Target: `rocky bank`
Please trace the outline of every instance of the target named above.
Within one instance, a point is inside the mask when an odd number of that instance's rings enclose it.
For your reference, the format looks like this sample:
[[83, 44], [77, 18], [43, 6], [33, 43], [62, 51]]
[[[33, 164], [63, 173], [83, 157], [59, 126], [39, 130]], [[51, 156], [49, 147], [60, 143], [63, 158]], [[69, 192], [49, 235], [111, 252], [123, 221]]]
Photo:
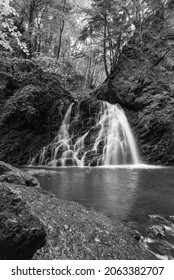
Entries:
[[103, 214], [95, 212], [94, 210], [88, 210], [76, 203], [61, 200], [57, 198], [52, 194], [41, 189], [37, 180], [30, 175], [5, 163], [0, 162], [0, 190], [1, 194], [0, 199], [0, 259], [42, 259], [46, 260], [59, 259], [108, 259], [155, 259], [155, 257], [145, 250], [137, 240], [136, 233], [126, 226], [118, 221], [114, 220]]

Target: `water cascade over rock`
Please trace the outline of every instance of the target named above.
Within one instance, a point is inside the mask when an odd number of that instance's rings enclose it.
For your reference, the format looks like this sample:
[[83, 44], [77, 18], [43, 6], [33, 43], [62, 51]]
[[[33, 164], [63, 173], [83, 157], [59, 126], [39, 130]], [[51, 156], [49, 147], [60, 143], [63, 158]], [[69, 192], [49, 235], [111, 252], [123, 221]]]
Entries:
[[98, 123], [101, 127], [99, 134], [95, 142], [94, 149], [96, 152], [101, 141], [104, 141], [104, 146], [103, 150], [102, 163], [105, 165], [110, 165], [131, 164], [129, 163], [135, 164], [139, 164], [139, 158], [137, 150], [135, 141], [126, 117], [124, 112], [118, 104], [114, 105], [104, 102], [102, 105], [102, 113], [99, 117], [99, 121]]
[[[89, 135], [91, 131], [86, 131], [81, 137], [74, 138], [73, 132], [70, 132], [72, 107], [73, 109], [73, 103], [69, 106], [57, 135], [53, 141], [31, 160], [31, 165], [65, 166], [106, 165], [115, 165], [138, 164], [140, 163], [139, 157], [135, 141], [128, 122], [123, 110], [118, 104], [114, 105], [106, 102], [100, 102], [100, 111], [95, 126], [90, 129], [97, 130], [96, 137], [92, 142], [92, 147], [86, 144], [85, 140]], [[85, 161], [91, 154], [98, 159], [93, 164], [94, 160]]]

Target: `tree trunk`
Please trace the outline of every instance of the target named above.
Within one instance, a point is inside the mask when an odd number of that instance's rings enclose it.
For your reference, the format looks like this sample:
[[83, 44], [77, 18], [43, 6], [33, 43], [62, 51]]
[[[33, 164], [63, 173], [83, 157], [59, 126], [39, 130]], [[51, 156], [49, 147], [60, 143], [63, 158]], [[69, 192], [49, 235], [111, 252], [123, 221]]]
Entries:
[[107, 16], [106, 11], [105, 9], [104, 18], [104, 32], [103, 36], [104, 34], [103, 43], [103, 52], [104, 64], [106, 76], [109, 77], [109, 74], [107, 64], [107, 55], [106, 46], [107, 30]]
[[59, 59], [60, 55], [61, 46], [62, 42], [62, 36], [64, 28], [65, 23], [63, 19], [62, 23], [60, 20], [60, 27], [59, 42], [57, 54], [57, 61]]
[[[59, 59], [60, 55], [62, 41], [62, 37], [64, 29], [65, 23], [64, 17], [61, 21], [60, 19], [60, 27], [59, 42], [57, 56], [57, 61]], [[66, 0], [64, 0], [64, 4], [63, 11], [62, 10], [63, 14], [65, 12]]]
[[34, 1], [36, 0], [30, 0], [29, 16], [29, 40], [28, 47], [30, 55], [31, 58], [32, 55], [32, 53], [33, 49], [32, 51], [33, 44], [32, 39], [34, 24], [34, 7], [35, 3]]
[[138, 0], [134, 0], [134, 20], [135, 32], [138, 34], [141, 46], [143, 44], [142, 37], [142, 28], [141, 24], [142, 26], [141, 19], [141, 14], [140, 1]]
[[110, 68], [113, 69], [114, 65], [114, 49], [111, 37], [111, 35], [109, 27], [107, 26], [108, 37], [109, 41], [109, 45], [110, 59]]
[[38, 41], [38, 50], [37, 50], [40, 54], [41, 50], [41, 34], [39, 32]]

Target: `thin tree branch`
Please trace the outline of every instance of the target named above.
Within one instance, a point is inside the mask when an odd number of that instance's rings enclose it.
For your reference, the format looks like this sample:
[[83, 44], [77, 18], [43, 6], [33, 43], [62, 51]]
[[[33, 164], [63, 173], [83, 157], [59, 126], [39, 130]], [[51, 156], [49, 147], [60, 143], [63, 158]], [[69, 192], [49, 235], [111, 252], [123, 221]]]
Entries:
[[170, 53], [171, 48], [167, 49], [167, 51], [162, 55], [163, 56], [159, 58], [153, 65], [153, 67], [156, 67], [164, 58], [169, 51]]
[[29, 17], [23, 8], [14, 0], [13, 1], [21, 10], [25, 15], [29, 21]]

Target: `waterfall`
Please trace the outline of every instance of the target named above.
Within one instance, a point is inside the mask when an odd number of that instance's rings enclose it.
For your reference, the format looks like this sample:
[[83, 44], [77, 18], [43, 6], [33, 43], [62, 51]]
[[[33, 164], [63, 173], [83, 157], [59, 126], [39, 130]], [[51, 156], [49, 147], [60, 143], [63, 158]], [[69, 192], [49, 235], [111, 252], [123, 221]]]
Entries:
[[61, 126], [59, 130], [57, 135], [51, 144], [50, 144], [46, 147], [44, 147], [40, 153], [36, 155], [36, 157], [32, 159], [30, 165], [35, 165], [38, 163], [39, 165], [58, 166], [84, 166], [84, 157], [83, 155], [80, 159], [79, 153], [80, 155], [84, 145], [84, 140], [88, 132], [86, 133], [81, 137], [79, 137], [74, 145], [72, 140], [73, 136], [69, 134], [70, 121], [72, 109], [72, 108], [74, 104], [73, 102], [69, 107], [66, 113]]
[[140, 162], [136, 145], [132, 132], [124, 112], [118, 104], [114, 105], [110, 104], [106, 102], [102, 102], [102, 113], [99, 117], [98, 123], [101, 127], [99, 134], [95, 142], [94, 146], [94, 150], [97, 151], [99, 145], [102, 140], [104, 143], [102, 162], [103, 165], [109, 165], [132, 164], [137, 164]]
[[94, 165], [93, 163], [95, 159], [95, 165], [114, 165], [137, 164], [141, 163], [139, 157], [135, 141], [128, 122], [123, 110], [118, 104], [114, 105], [107, 102], [100, 102], [100, 111], [95, 126], [91, 128], [96, 132], [96, 137], [91, 144], [89, 148], [85, 141], [88, 136], [89, 138], [90, 131], [86, 131], [82, 136], [74, 137], [73, 132], [70, 133], [71, 120], [71, 116], [73, 105], [73, 103], [70, 105], [65, 115], [64, 119], [56, 137], [48, 146], [43, 148], [35, 158], [31, 160], [31, 165], [40, 164], [38, 165], [59, 166], [77, 166]]

